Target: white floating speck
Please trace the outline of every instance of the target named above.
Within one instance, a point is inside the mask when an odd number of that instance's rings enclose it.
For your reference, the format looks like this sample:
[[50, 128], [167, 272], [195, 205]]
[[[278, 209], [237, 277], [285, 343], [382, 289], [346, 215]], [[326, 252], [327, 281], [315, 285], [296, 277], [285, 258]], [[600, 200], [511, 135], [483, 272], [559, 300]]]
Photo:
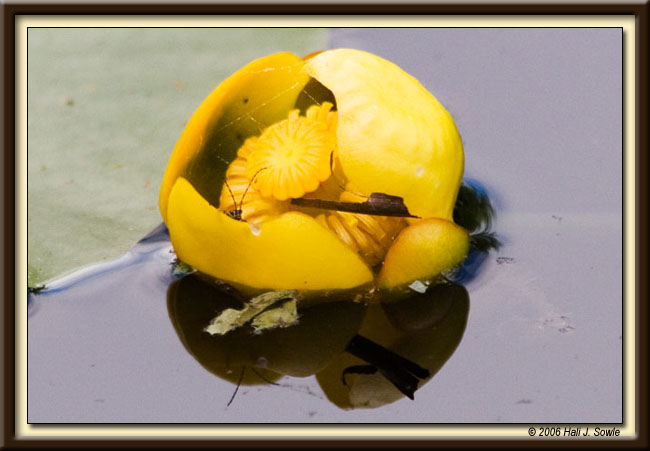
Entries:
[[261, 227], [260, 225], [251, 223], [250, 226], [251, 233], [256, 236], [259, 236], [261, 232]]
[[416, 168], [416, 169], [415, 173], [417, 177], [421, 177], [424, 173], [424, 168], [420, 166], [421, 167]]
[[428, 287], [427, 284], [426, 284], [421, 281], [417, 280], [412, 283], [409, 286], [410, 289], [419, 293], [425, 293]]

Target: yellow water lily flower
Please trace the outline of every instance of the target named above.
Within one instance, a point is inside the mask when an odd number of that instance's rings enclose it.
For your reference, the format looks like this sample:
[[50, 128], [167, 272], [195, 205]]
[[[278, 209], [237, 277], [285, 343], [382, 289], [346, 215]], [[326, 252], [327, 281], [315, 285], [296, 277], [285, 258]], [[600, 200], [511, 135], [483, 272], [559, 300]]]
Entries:
[[194, 113], [175, 147], [162, 182], [159, 207], [178, 257], [199, 271], [234, 284], [263, 290], [315, 290], [346, 289], [367, 285], [389, 290], [420, 280], [425, 281], [462, 262], [468, 250], [469, 236], [463, 228], [453, 223], [452, 215], [463, 172], [464, 158], [461, 140], [450, 114], [418, 81], [394, 64], [375, 55], [358, 50], [338, 49], [315, 53], [303, 59], [289, 53], [274, 54], [252, 62], [221, 83]]

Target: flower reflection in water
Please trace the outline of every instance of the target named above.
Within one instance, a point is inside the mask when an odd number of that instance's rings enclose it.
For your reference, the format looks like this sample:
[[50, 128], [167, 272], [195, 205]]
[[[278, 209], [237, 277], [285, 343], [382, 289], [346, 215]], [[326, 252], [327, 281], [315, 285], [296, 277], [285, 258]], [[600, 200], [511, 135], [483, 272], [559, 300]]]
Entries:
[[429, 380], [452, 354], [463, 335], [469, 307], [469, 297], [464, 287], [449, 281], [430, 286], [425, 293], [415, 293], [394, 303], [364, 305], [332, 294], [299, 302], [297, 322], [289, 326], [257, 331], [249, 323], [223, 334], [209, 334], [205, 330], [215, 316], [228, 309], [243, 309], [246, 300], [232, 287], [197, 273], [192, 273], [171, 284], [168, 291], [168, 307], [171, 320], [186, 349], [210, 372], [234, 383], [247, 385], [271, 383], [284, 376], [305, 377], [314, 375], [329, 400], [341, 408], [376, 407], [393, 402], [404, 396], [413, 397], [413, 392]]

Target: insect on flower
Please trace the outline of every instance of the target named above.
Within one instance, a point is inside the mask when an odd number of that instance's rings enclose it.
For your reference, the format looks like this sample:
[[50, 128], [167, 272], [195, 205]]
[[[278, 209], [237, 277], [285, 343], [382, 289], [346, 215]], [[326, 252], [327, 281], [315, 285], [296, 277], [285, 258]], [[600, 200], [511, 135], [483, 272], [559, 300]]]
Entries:
[[267, 168], [262, 168], [257, 171], [247, 186], [241, 198], [239, 203], [239, 207], [237, 207], [237, 202], [233, 193], [233, 192], [228, 183], [227, 180], [224, 180], [225, 185], [227, 188], [233, 201], [234, 208], [224, 212], [229, 217], [238, 221], [247, 222], [242, 218], [243, 206], [243, 202], [246, 195], [258, 174]]

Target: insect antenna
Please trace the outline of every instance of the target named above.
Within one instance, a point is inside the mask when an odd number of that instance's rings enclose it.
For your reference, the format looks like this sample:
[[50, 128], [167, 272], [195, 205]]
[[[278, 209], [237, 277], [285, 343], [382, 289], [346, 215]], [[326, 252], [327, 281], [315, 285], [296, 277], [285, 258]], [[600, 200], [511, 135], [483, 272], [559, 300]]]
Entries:
[[270, 380], [263, 375], [259, 372], [257, 371], [255, 367], [251, 367], [251, 369], [260, 379], [269, 384], [277, 386], [281, 386], [281, 385], [277, 383]]
[[334, 152], [333, 150], [330, 154], [330, 170], [333, 178], [338, 186], [342, 191], [351, 193], [357, 196], [362, 197], [366, 199], [370, 198], [369, 197], [365, 195], [351, 191], [347, 189], [341, 183], [336, 177], [334, 170]]
[[[254, 183], [255, 179], [260, 172], [268, 168], [269, 167], [265, 167], [260, 169], [254, 174], [254, 175], [245, 190], [240, 201], [240, 205], [239, 210], [242, 210], [243, 204], [244, 199], [249, 189], [253, 183]], [[235, 207], [237, 207], [236, 204], [235, 202]]]
[[228, 180], [224, 178], [224, 182], [230, 194], [233, 201], [234, 208], [237, 209], [237, 203], [233, 193], [227, 181]]
[[238, 391], [243, 379], [246, 368], [246, 366], [243, 366], [242, 369], [237, 385], [234, 392], [233, 393], [231, 398], [228, 403], [226, 407], [229, 407], [232, 403]]

